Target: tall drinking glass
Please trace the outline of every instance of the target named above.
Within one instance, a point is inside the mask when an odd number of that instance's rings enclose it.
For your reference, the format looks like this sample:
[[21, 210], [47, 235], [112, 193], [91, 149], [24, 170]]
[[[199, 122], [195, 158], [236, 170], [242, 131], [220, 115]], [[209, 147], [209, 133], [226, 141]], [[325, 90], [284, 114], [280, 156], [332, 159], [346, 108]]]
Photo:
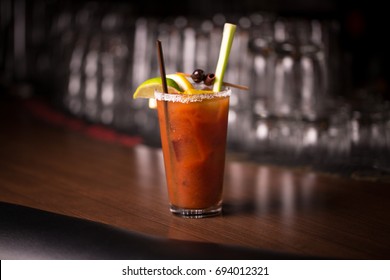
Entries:
[[222, 199], [227, 130], [227, 124], [231, 89], [226, 89], [218, 93], [189, 95], [183, 94], [170, 94], [155, 92], [158, 114], [166, 177], [171, 212], [182, 217], [199, 218], [221, 214], [222, 209]]

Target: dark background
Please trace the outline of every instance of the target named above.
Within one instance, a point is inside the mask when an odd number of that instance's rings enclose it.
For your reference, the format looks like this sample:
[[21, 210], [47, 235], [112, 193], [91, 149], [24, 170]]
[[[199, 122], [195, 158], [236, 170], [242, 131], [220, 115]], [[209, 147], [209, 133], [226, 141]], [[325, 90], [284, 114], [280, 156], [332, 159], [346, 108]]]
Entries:
[[27, 34], [29, 25], [34, 23], [35, 19], [45, 17], [46, 30], [50, 29], [51, 19], [62, 11], [74, 11], [88, 4], [93, 8], [99, 7], [99, 11], [119, 10], [129, 17], [154, 17], [161, 18], [179, 16], [208, 18], [218, 13], [224, 14], [228, 19], [235, 16], [246, 15], [259, 11], [272, 13], [278, 16], [291, 17], [299, 17], [313, 19], [335, 20], [340, 25], [339, 40], [342, 55], [340, 64], [347, 68], [342, 71], [349, 71], [349, 87], [343, 90], [342, 95], [350, 95], [362, 88], [369, 88], [388, 99], [389, 95], [389, 41], [387, 37], [388, 31], [388, 12], [383, 1], [376, 0], [348, 1], [324, 0], [320, 1], [302, 0], [271, 0], [255, 1], [251, 0], [229, 1], [214, 0], [178, 1], [171, 0], [158, 2], [154, 0], [130, 1], [117, 0], [113, 1], [67, 1], [45, 0], [28, 1], [14, 0], [2, 0], [1, 5], [0, 19], [1, 23], [0, 44], [1, 49], [0, 72], [0, 83], [18, 82], [29, 79], [29, 73], [7, 73], [8, 69], [5, 64], [6, 57], [13, 48], [12, 27], [7, 22], [8, 18], [14, 19], [17, 15], [13, 12], [8, 12], [22, 3], [25, 7], [26, 12]]
[[[67, 88], [67, 83], [70, 53], [73, 49], [73, 44], [64, 45], [60, 38], [72, 27], [73, 34], [86, 27], [97, 33], [101, 32], [102, 18], [111, 12], [118, 13], [133, 27], [124, 30], [125, 37], [134, 38], [127, 32], [134, 32], [134, 22], [141, 17], [149, 19], [156, 18], [161, 23], [171, 24], [173, 19], [179, 16], [190, 18], [209, 19], [220, 12], [227, 20], [235, 23], [240, 17], [249, 16], [256, 12], [273, 14], [273, 16], [297, 19], [314, 19], [335, 22], [338, 27], [335, 32], [338, 54], [329, 58], [333, 64], [337, 66], [332, 76], [336, 77], [337, 88], [329, 99], [335, 99], [331, 112], [338, 111], [343, 119], [335, 118], [337, 122], [324, 125], [318, 124], [318, 131], [335, 142], [324, 141], [332, 147], [325, 148], [321, 156], [316, 148], [310, 147], [301, 154], [311, 163], [313, 158], [322, 160], [323, 155], [325, 164], [330, 165], [339, 157], [342, 165], [371, 165], [378, 158], [385, 163], [388, 173], [389, 143], [390, 73], [388, 66], [390, 62], [388, 33], [388, 10], [383, 1], [375, 0], [349, 1], [324, 0], [320, 1], [298, 0], [273, 0], [253, 1], [249, 0], [231, 1], [214, 0], [178, 1], [171, 0], [158, 2], [154, 0], [128, 1], [120, 0], [111, 1], [9, 0], [0, 0], [0, 102], [6, 100], [3, 96], [15, 95], [24, 97], [32, 96], [50, 100], [51, 104], [63, 111], [63, 93]], [[145, 139], [158, 139], [158, 127], [155, 116], [151, 116], [149, 126], [129, 125], [129, 121], [121, 115], [124, 110], [131, 118], [138, 107], [130, 112], [128, 104], [130, 97], [117, 103], [121, 106], [118, 116], [120, 123], [112, 127], [133, 134], [140, 134]], [[258, 158], [265, 158], [262, 152], [267, 152], [271, 161], [275, 159], [274, 148], [277, 154], [281, 153], [281, 162], [285, 163], [285, 147], [280, 151], [278, 142], [275, 149], [271, 140], [255, 147], [263, 147]], [[352, 122], [358, 124], [359, 140], [343, 139], [339, 134], [332, 138], [332, 125], [341, 132], [345, 131], [350, 132]], [[71, 23], [63, 27], [57, 26], [59, 17], [67, 13], [72, 15]], [[78, 19], [77, 15], [82, 10], [90, 12], [93, 17], [86, 24]], [[247, 149], [246, 138], [231, 141], [231, 146]], [[17, 32], [19, 23], [25, 26], [24, 35]], [[18, 44], [24, 46], [25, 50], [19, 54], [17, 50]], [[253, 118], [250, 129], [252, 133], [257, 119]], [[126, 76], [124, 83], [127, 91], [130, 83]], [[133, 65], [132, 62], [122, 61], [123, 66]], [[94, 122], [81, 114], [75, 116]], [[349, 111], [344, 112], [342, 105], [346, 104]], [[293, 146], [292, 157], [296, 157]], [[130, 49], [133, 42], [127, 42]], [[329, 119], [336, 114], [329, 113]]]

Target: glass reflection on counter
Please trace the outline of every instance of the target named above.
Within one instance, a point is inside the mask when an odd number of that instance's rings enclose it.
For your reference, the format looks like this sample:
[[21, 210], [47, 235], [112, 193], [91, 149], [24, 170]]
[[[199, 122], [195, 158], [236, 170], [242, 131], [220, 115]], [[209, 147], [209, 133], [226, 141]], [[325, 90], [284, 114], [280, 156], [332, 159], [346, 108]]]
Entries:
[[[239, 158], [232, 157], [226, 167], [225, 174], [226, 193], [225, 191], [225, 215], [236, 215], [255, 214], [265, 219], [271, 216], [275, 216], [280, 217], [280, 225], [284, 227], [290, 225], [291, 221], [297, 214], [302, 215], [309, 214], [320, 213], [325, 201], [330, 198], [322, 197], [319, 189], [314, 189], [318, 180], [323, 180], [327, 175], [311, 172], [307, 169], [301, 168], [288, 169], [269, 164], [259, 165], [253, 164], [249, 162], [241, 162]], [[255, 180], [248, 180], [246, 174], [255, 173]]]

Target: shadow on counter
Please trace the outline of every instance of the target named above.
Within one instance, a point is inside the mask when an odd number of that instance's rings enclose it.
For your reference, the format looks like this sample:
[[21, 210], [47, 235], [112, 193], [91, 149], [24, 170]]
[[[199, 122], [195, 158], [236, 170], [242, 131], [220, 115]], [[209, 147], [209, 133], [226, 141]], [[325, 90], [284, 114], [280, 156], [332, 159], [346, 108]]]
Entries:
[[52, 213], [22, 206], [0, 202], [0, 259], [74, 259], [78, 260], [89, 259], [115, 260], [130, 259], [211, 259], [256, 259], [279, 260], [302, 259], [313, 259], [313, 257], [279, 253], [269, 251], [216, 244], [158, 238], [140, 234], [103, 224], [85, 220]]

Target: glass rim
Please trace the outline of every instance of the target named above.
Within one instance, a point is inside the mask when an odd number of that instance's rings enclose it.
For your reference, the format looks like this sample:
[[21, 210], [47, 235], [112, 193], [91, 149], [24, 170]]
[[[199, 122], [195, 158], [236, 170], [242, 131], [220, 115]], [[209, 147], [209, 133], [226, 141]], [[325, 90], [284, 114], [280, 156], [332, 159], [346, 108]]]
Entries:
[[230, 88], [226, 88], [216, 93], [198, 94], [182, 94], [164, 93], [160, 92], [157, 90], [155, 90], [154, 95], [155, 99], [158, 100], [163, 101], [178, 102], [185, 103], [196, 102], [200, 102], [204, 100], [208, 100], [216, 98], [229, 97], [230, 97], [231, 93], [231, 89]]

